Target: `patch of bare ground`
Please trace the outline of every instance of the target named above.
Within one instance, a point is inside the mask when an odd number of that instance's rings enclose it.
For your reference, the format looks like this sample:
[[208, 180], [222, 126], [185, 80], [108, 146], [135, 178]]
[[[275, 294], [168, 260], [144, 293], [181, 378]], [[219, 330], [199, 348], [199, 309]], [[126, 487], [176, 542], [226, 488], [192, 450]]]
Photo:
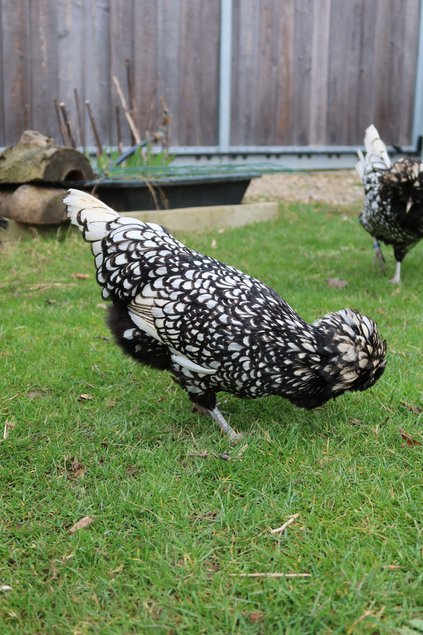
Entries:
[[244, 201], [249, 202], [260, 200], [282, 200], [288, 202], [300, 202], [304, 203], [319, 202], [336, 207], [350, 207], [360, 209], [363, 201], [363, 188], [355, 170], [338, 170], [332, 171], [287, 172], [276, 174], [269, 174], [252, 180], [247, 190]]

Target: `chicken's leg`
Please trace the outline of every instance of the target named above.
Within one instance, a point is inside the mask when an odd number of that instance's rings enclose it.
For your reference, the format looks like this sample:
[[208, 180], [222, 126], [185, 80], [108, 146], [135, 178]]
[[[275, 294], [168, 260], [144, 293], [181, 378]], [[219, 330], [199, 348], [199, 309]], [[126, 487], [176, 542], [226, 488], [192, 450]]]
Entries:
[[242, 438], [241, 434], [236, 432], [227, 422], [216, 406], [213, 410], [208, 411], [211, 416], [217, 424], [223, 433], [229, 437], [230, 441], [234, 443], [238, 441]]
[[400, 278], [401, 266], [401, 262], [399, 261], [397, 261], [394, 275], [392, 279], [390, 279], [391, 284], [398, 285], [400, 284]]
[[193, 411], [203, 414], [210, 415], [217, 424], [223, 433], [227, 435], [232, 443], [236, 443], [238, 441], [242, 438], [242, 434], [236, 432], [228, 423], [222, 414], [217, 407], [210, 409], [203, 407], [198, 404], [194, 404]]
[[386, 266], [386, 262], [381, 249], [379, 243], [375, 238], [374, 241], [373, 246], [375, 251], [374, 254], [374, 266], [379, 265], [380, 269], [382, 273], [385, 271]]

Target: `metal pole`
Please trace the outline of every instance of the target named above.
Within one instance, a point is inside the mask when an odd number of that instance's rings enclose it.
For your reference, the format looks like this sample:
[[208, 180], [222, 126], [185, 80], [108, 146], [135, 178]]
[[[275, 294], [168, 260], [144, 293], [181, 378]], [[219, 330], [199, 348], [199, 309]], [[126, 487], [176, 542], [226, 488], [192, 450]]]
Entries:
[[417, 60], [415, 94], [412, 135], [412, 143], [415, 149], [416, 148], [419, 137], [423, 135], [423, 0], [421, 0], [420, 5], [419, 35]]
[[230, 145], [230, 128], [231, 106], [231, 63], [232, 41], [232, 0], [221, 0], [220, 41], [220, 71], [219, 82], [220, 86], [219, 99], [219, 150], [227, 150]]

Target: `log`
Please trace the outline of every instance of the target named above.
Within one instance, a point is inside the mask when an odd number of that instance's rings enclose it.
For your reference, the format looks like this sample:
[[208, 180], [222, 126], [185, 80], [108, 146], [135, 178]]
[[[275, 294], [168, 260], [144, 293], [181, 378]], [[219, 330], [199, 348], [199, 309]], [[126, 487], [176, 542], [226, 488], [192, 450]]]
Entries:
[[18, 143], [4, 150], [0, 155], [0, 184], [21, 184], [41, 181], [46, 183], [57, 184], [67, 181], [91, 180], [95, 177], [89, 161], [83, 154], [74, 149], [55, 145], [52, 139], [38, 132], [27, 130], [22, 135]]
[[57, 225], [62, 223], [66, 218], [66, 213], [63, 199], [67, 190], [60, 188], [51, 188], [26, 184], [19, 187], [13, 192], [0, 190], [0, 215], [12, 219], [17, 222], [32, 225]]

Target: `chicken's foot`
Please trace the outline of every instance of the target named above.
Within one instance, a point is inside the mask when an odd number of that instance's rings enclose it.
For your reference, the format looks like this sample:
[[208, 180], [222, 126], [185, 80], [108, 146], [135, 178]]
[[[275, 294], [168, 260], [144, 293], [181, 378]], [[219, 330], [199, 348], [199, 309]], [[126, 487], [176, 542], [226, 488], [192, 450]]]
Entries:
[[228, 423], [222, 414], [216, 406], [212, 411], [198, 404], [194, 404], [193, 411], [198, 413], [210, 415], [217, 424], [222, 432], [227, 435], [232, 443], [236, 443], [242, 438], [242, 434], [235, 431]]

